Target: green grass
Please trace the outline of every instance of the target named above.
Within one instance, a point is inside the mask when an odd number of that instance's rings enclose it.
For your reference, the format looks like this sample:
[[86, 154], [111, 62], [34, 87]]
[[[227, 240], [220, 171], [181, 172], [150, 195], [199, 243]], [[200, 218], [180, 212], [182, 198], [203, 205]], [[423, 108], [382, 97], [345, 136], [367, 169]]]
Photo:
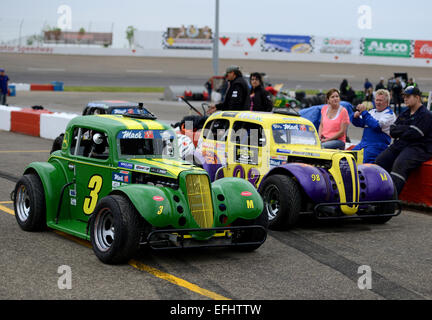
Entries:
[[164, 87], [120, 87], [100, 86], [64, 86], [64, 91], [67, 92], [138, 92], [151, 93], [153, 92], [160, 93], [164, 91]]

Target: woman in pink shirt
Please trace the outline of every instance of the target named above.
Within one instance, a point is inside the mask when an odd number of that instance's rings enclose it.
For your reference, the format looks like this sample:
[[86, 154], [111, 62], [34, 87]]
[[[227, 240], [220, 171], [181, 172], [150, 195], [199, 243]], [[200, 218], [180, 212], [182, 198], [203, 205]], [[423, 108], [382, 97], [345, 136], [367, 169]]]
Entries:
[[340, 97], [338, 89], [330, 89], [327, 93], [327, 104], [321, 110], [321, 117], [320, 126], [318, 131], [322, 146], [322, 148], [335, 149], [345, 149], [346, 135], [347, 129], [350, 122], [348, 111], [344, 107], [340, 105]]

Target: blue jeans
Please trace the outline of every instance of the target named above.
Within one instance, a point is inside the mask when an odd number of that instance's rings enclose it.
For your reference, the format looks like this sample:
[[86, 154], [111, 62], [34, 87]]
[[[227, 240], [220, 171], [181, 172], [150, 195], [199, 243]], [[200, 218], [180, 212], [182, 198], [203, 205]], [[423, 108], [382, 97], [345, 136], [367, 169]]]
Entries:
[[345, 148], [345, 144], [343, 141], [339, 140], [330, 140], [321, 144], [322, 148], [331, 149], [337, 149], [344, 150]]
[[0, 105], [6, 105], [6, 98], [7, 94], [0, 93]]

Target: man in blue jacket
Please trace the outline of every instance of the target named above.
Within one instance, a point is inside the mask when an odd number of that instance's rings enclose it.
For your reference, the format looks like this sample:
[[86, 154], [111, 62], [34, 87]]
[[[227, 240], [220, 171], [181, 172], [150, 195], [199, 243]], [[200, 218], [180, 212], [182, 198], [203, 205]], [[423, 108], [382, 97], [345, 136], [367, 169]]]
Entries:
[[0, 69], [0, 105], [6, 105], [6, 99], [8, 92], [8, 85], [9, 77], [5, 74], [5, 70], [1, 68]]
[[387, 170], [391, 175], [398, 194], [400, 194], [409, 175], [412, 170], [422, 165], [422, 163], [432, 158], [432, 113], [422, 104], [421, 93], [418, 87], [410, 86], [404, 90], [404, 101], [408, 109], [401, 113], [394, 124], [390, 128], [390, 135], [395, 141], [377, 157], [375, 163]]
[[391, 142], [390, 131], [390, 126], [394, 123], [397, 118], [389, 106], [390, 98], [390, 93], [384, 89], [379, 89], [375, 95], [375, 108], [369, 111], [366, 110], [366, 105], [362, 104], [358, 105], [355, 113], [352, 119], [352, 124], [355, 126], [364, 128], [363, 135], [360, 143], [353, 148], [353, 150], [364, 150], [364, 163], [373, 163], [376, 157], [389, 146]]

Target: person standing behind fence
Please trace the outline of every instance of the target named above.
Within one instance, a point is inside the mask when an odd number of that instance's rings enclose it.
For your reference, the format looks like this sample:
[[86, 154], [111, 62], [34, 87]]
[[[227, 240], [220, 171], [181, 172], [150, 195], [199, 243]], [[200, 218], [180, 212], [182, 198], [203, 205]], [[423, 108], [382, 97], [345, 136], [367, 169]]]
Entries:
[[353, 126], [365, 128], [360, 143], [355, 146], [352, 150], [364, 150], [364, 163], [373, 163], [378, 155], [389, 146], [391, 142], [390, 131], [390, 126], [394, 123], [397, 118], [389, 106], [390, 98], [390, 93], [384, 89], [379, 89], [375, 95], [375, 104], [376, 108], [369, 111], [367, 111], [367, 106], [363, 104], [358, 105], [353, 117], [352, 122]]
[[401, 110], [401, 104], [403, 100], [402, 96], [403, 88], [401, 82], [399, 78], [396, 78], [396, 81], [391, 90], [392, 94], [392, 97], [394, 105], [394, 110], [397, 115], [399, 115]]
[[9, 77], [5, 74], [5, 70], [2, 68], [0, 68], [0, 104], [2, 105], [6, 105], [7, 99], [8, 89], [8, 85]]
[[339, 91], [334, 88], [328, 91], [326, 95], [327, 103], [321, 110], [321, 119], [318, 133], [321, 141], [322, 147], [330, 149], [345, 149], [346, 137], [347, 129], [350, 122], [348, 111], [344, 107], [340, 105], [340, 98]]
[[263, 83], [261, 73], [255, 72], [250, 74], [251, 91], [250, 100], [251, 101], [250, 106], [250, 111], [258, 111], [271, 112], [273, 108], [273, 104], [271, 94], [263, 88]]

